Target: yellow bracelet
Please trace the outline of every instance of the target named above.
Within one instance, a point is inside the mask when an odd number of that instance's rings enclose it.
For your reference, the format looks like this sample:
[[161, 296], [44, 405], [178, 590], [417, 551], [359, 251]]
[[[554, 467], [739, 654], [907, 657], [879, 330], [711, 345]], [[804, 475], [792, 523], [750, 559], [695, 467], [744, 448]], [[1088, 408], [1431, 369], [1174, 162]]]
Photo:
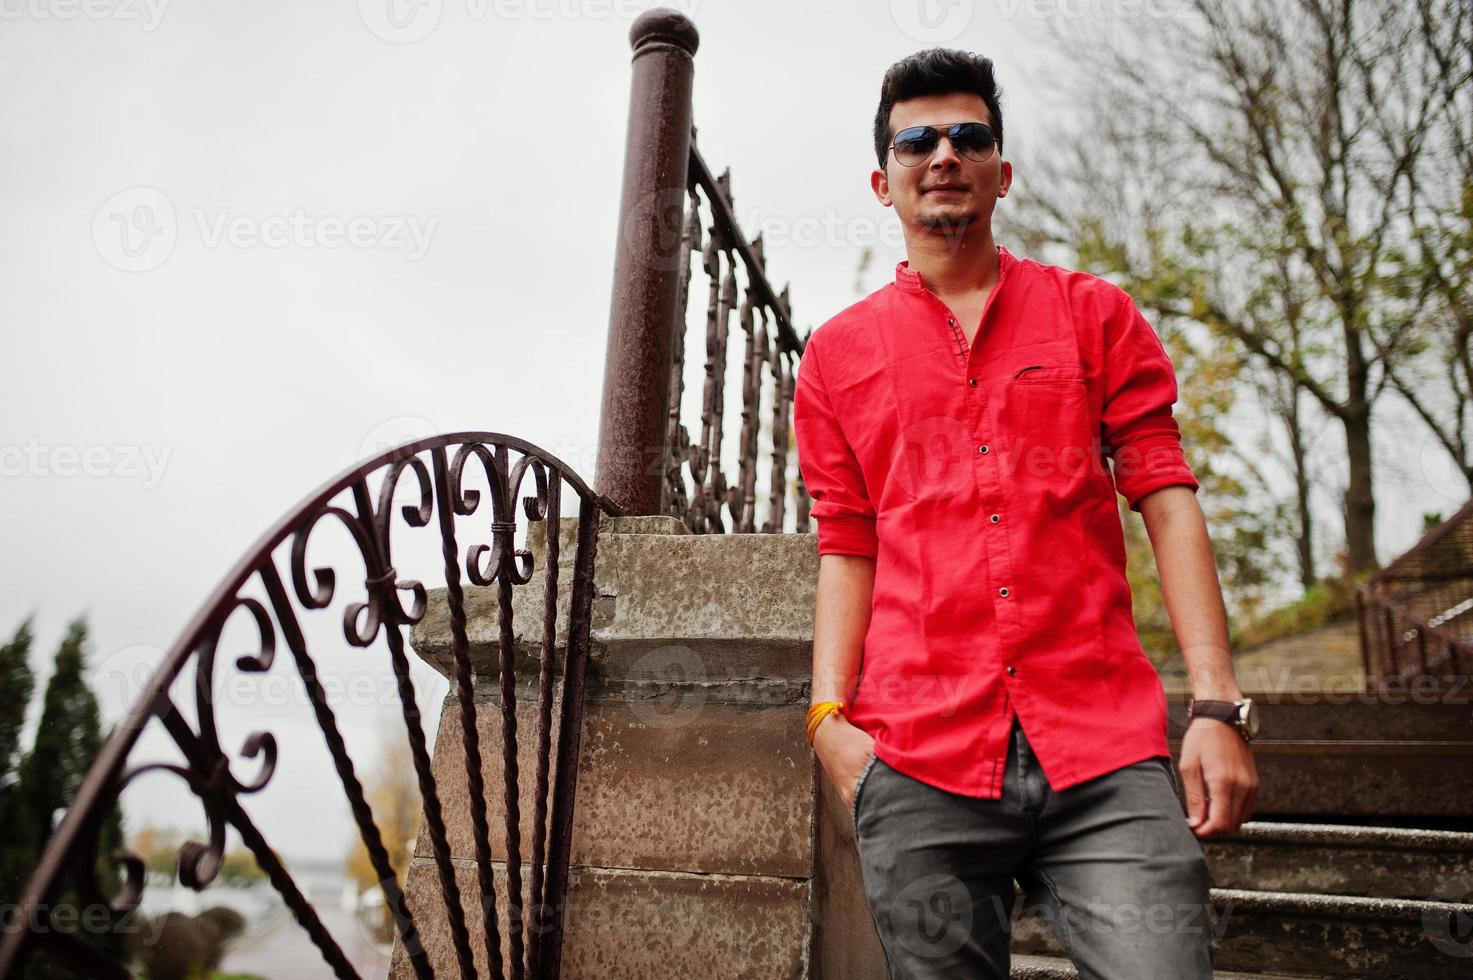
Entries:
[[831, 700], [818, 702], [810, 706], [807, 713], [807, 725], [811, 731], [824, 716], [833, 711], [842, 712], [843, 702]]
[[810, 706], [807, 716], [806, 729], [807, 742], [812, 745], [814, 734], [818, 725], [828, 714], [833, 713], [843, 715], [843, 701], [823, 701]]

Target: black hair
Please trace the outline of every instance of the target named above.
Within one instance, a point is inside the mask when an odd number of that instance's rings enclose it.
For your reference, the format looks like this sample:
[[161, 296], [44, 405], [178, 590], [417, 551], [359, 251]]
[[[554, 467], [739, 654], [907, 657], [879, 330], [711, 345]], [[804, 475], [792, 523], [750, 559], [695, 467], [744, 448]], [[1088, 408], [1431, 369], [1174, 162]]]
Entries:
[[892, 65], [885, 74], [874, 124], [874, 142], [880, 168], [885, 169], [891, 140], [890, 115], [895, 103], [922, 96], [965, 92], [979, 95], [989, 111], [1000, 156], [1003, 143], [1003, 122], [1000, 101], [1001, 91], [996, 84], [992, 59], [961, 50], [941, 48], [932, 48], [911, 55]]

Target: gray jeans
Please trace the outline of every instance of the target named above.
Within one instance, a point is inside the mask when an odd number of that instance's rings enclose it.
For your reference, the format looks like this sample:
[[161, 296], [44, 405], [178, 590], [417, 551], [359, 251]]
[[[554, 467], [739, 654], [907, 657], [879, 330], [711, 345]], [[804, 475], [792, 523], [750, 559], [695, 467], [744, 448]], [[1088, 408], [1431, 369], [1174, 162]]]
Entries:
[[861, 775], [852, 803], [865, 894], [892, 978], [1008, 978], [1010, 970], [1010, 933], [1020, 903], [1014, 897], [1014, 879], [1042, 914], [1084, 980], [1212, 980], [1210, 949], [1213, 926], [1208, 870], [1199, 841], [1187, 825], [1170, 759], [1154, 757], [1055, 793], [1049, 786], [1015, 717], [1000, 800], [963, 796], [930, 786], [872, 757]]

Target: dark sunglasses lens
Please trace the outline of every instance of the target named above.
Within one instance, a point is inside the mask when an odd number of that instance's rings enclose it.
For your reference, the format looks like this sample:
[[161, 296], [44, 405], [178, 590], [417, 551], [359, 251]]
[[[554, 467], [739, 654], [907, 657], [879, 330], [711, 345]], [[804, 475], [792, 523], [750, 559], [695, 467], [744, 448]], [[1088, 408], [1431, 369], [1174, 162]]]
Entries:
[[964, 123], [953, 126], [948, 135], [957, 152], [977, 162], [985, 161], [992, 151], [994, 140], [993, 132], [985, 125], [978, 123]]
[[894, 142], [896, 158], [902, 165], [912, 166], [925, 159], [935, 148], [939, 139], [939, 134], [932, 126], [905, 129], [898, 133]]

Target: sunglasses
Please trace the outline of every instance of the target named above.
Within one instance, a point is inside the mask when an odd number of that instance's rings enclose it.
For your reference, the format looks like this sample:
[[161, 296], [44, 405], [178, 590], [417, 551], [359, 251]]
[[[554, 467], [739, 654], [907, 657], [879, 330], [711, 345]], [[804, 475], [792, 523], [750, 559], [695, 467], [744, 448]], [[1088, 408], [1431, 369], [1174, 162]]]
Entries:
[[[957, 153], [975, 162], [984, 162], [989, 159], [996, 144], [996, 138], [991, 128], [985, 124], [974, 122], [963, 122], [951, 125], [944, 133]], [[897, 133], [891, 147], [898, 162], [908, 167], [919, 165], [930, 157], [937, 147], [942, 133], [937, 127], [927, 125], [907, 128]]]

